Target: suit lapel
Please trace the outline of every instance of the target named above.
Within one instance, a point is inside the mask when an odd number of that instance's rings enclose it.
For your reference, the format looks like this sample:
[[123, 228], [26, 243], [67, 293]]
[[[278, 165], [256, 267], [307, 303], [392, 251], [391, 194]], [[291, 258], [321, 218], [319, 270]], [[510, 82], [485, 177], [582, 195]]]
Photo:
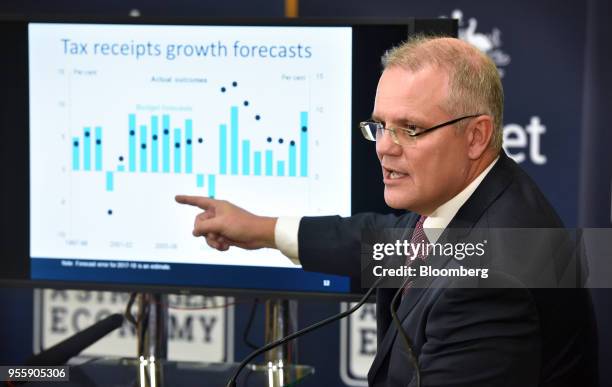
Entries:
[[[410, 312], [429, 289], [429, 285], [433, 281], [430, 277], [426, 282], [420, 283], [415, 287], [409, 289], [406, 295], [399, 305], [397, 312], [398, 319], [402, 322], [406, 319]], [[390, 350], [397, 334], [397, 326], [391, 322], [377, 351], [376, 356], [371, 368], [371, 372], [375, 373], [382, 363], [386, 355]], [[452, 257], [442, 257], [436, 256], [426, 263], [433, 268], [442, 268], [446, 266]], [[390, 308], [381, 312], [387, 313], [390, 317]], [[392, 294], [396, 293], [397, 289], [392, 289]], [[391, 306], [391, 299], [387, 305]]]
[[[384, 335], [382, 340], [379, 344], [374, 360], [368, 374], [368, 378], [370, 385], [373, 383], [373, 379], [384, 360], [387, 354], [390, 350], [397, 333], [396, 325], [391, 322], [387, 330]], [[410, 289], [410, 293], [402, 302], [398, 311], [398, 317], [401, 321], [416, 304], [419, 299], [420, 299], [427, 289], [423, 288]], [[384, 312], [390, 315], [390, 310], [386, 307]], [[392, 294], [394, 294], [396, 290], [394, 288]], [[404, 316], [403, 317], [399, 315], [400, 313]], [[391, 303], [389, 301], [388, 307]]]
[[[467, 201], [459, 210], [450, 223], [447, 229], [471, 229], [489, 207], [504, 191], [512, 181], [512, 167], [514, 162], [502, 151], [496, 164]], [[379, 325], [380, 330], [382, 321], [387, 322], [387, 328], [379, 345], [373, 362], [368, 374], [369, 385], [373, 384], [377, 372], [391, 349], [397, 335], [396, 324], [392, 324], [389, 309], [393, 292], [384, 288], [385, 300], [378, 300], [379, 309], [382, 305], [386, 310], [377, 310]], [[397, 312], [398, 320], [403, 321], [429, 288], [425, 286], [410, 289], [409, 293], [402, 301]], [[435, 267], [445, 267], [449, 261], [450, 257], [443, 258], [437, 257], [436, 261], [428, 263]], [[408, 223], [407, 228], [413, 228], [419, 216], [415, 216]], [[453, 233], [449, 240], [450, 242], [458, 236]]]

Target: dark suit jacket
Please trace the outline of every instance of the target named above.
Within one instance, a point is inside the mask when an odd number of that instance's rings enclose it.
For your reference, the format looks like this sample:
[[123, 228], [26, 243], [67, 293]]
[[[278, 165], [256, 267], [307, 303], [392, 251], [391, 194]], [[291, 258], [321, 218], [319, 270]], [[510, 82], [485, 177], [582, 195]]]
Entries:
[[[518, 286], [491, 288], [465, 288], [450, 285], [412, 289], [402, 301], [397, 312], [403, 328], [411, 339], [420, 364], [423, 386], [557, 386], [595, 386], [597, 378], [593, 316], [588, 292], [583, 289], [526, 289], [516, 278], [508, 277], [498, 283], [518, 281]], [[502, 152], [497, 163], [450, 223], [447, 229], [468, 228], [559, 228], [563, 226], [557, 214], [531, 179], [510, 159]], [[409, 213], [403, 216], [368, 214], [360, 214], [348, 218], [334, 217], [306, 217], [301, 220], [299, 232], [299, 258], [305, 270], [360, 277], [361, 231], [388, 228], [414, 228], [418, 214]], [[377, 316], [378, 350], [368, 375], [369, 386], [415, 386], [414, 374], [407, 352], [392, 323], [389, 308], [395, 289], [379, 289], [377, 293]]]

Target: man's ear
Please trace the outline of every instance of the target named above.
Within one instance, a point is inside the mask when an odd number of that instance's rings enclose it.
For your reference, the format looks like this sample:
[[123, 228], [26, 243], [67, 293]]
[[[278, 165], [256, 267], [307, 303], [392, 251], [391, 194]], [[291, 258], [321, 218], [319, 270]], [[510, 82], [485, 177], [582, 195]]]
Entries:
[[480, 158], [490, 145], [493, 135], [494, 128], [492, 118], [486, 114], [475, 118], [468, 125], [466, 132], [468, 144], [468, 157], [473, 160]]

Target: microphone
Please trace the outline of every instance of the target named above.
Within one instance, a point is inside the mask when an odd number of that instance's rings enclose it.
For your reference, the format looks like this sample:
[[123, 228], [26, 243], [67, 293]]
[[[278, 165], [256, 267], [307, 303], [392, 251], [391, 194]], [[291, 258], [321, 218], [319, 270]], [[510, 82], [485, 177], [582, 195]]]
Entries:
[[415, 375], [416, 387], [421, 387], [421, 380], [420, 367], [413, 348], [412, 342], [409, 337], [404, 330], [399, 319], [397, 315], [397, 310], [399, 306], [399, 301], [401, 301], [401, 296], [405, 290], [407, 285], [410, 280], [410, 277], [407, 277], [404, 281], [402, 285], [396, 292], [393, 298], [390, 306], [390, 310], [392, 317], [393, 322], [403, 340], [405, 346], [409, 355], [410, 361], [415, 371]]
[[75, 334], [50, 348], [30, 357], [26, 362], [26, 365], [33, 366], [40, 366], [63, 365], [71, 358], [77, 355], [82, 351], [122, 325], [124, 318], [122, 314], [115, 313], [95, 323], [91, 326]]
[[[259, 355], [287, 342], [335, 321], [339, 320], [353, 313], [361, 307], [368, 299], [384, 278], [385, 277], [380, 277], [369, 289], [356, 305], [348, 310], [327, 318], [276, 341], [268, 344], [254, 351], [244, 359], [227, 383], [227, 387], [236, 387], [236, 381], [239, 374], [249, 362]], [[410, 348], [410, 353], [412, 353], [412, 348]], [[400, 331], [403, 331], [400, 326]], [[417, 371], [418, 369], [418, 362], [417, 364]]]

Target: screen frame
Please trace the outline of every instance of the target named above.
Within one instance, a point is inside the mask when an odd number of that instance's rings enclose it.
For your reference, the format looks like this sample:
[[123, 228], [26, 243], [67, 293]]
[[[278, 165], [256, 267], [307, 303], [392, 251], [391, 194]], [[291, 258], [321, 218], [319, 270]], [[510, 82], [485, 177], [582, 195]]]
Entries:
[[[375, 46], [379, 54], [390, 47], [387, 40], [395, 40], [401, 33], [405, 36], [392, 44], [397, 44], [416, 33], [457, 36], [458, 24], [454, 19], [287, 19], [272, 18], [258, 19], [234, 18], [197, 18], [115, 17], [45, 15], [47, 16], [0, 16], [1, 31], [11, 23], [20, 24], [24, 31], [25, 42], [15, 43], [16, 48], [23, 50], [11, 58], [17, 61], [26, 57], [22, 72], [12, 79], [7, 89], [15, 91], [15, 99], [25, 98], [20, 101], [25, 111], [12, 115], [13, 111], [2, 111], [0, 124], [8, 126], [24, 126], [26, 130], [22, 137], [20, 147], [11, 149], [9, 145], [0, 145], [3, 165], [8, 165], [9, 156], [17, 155], [28, 173], [19, 175], [17, 170], [0, 169], [3, 181], [17, 181], [20, 188], [17, 192], [2, 189], [2, 211], [9, 216], [3, 216], [1, 256], [5, 262], [14, 265], [0, 275], [0, 286], [41, 288], [151, 292], [185, 294], [224, 295], [236, 297], [297, 298], [320, 298], [338, 300], [355, 300], [365, 292], [356, 279], [351, 279], [351, 293], [345, 293], [251, 289], [130, 283], [105, 283], [30, 279], [30, 247], [29, 120], [28, 23], [116, 24], [206, 26], [255, 26], [352, 27], [352, 78], [351, 117], [352, 127], [356, 127], [356, 123], [366, 118], [371, 109], [376, 83], [381, 70], [379, 56], [372, 55], [370, 46]], [[372, 144], [364, 141], [352, 130], [351, 181], [351, 210], [352, 214], [368, 211], [384, 213], [395, 212], [384, 203], [380, 170]], [[6, 241], [13, 241], [15, 249], [6, 246]], [[366, 177], [378, 176], [375, 182]], [[368, 37], [370, 41], [367, 46], [363, 43]], [[381, 39], [381, 33], [386, 33], [385, 39]], [[14, 229], [21, 232], [5, 232]], [[359, 175], [352, 171], [360, 171]]]

